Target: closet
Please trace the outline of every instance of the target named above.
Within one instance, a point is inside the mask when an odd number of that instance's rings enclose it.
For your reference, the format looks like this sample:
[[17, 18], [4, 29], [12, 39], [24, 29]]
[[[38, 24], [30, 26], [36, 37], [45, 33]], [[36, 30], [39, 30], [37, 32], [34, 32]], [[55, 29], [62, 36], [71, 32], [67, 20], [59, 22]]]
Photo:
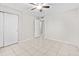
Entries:
[[3, 14], [4, 13], [0, 12], [0, 47], [4, 46], [3, 45]]
[[2, 12], [0, 12], [0, 47], [6, 46], [16, 43], [18, 40], [18, 16], [14, 14]]

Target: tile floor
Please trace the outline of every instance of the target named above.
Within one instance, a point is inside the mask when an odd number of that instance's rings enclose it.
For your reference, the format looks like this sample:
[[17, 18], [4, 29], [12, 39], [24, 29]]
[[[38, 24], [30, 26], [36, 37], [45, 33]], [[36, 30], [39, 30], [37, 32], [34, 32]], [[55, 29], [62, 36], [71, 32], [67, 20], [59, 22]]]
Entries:
[[69, 44], [65, 44], [57, 41], [49, 40], [38, 40], [34, 39], [32, 40], [28, 40], [24, 42], [22, 42], [12, 45], [2, 48], [0, 48], [0, 56], [79, 56], [79, 48], [75, 46]]

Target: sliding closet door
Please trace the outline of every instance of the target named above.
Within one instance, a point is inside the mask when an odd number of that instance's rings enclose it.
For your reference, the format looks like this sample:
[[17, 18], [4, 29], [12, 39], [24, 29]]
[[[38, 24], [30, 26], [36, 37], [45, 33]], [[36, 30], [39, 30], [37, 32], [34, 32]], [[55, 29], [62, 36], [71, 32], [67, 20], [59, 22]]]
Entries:
[[0, 47], [3, 47], [3, 13], [0, 12]]
[[18, 27], [18, 16], [16, 15], [4, 13], [4, 46], [5, 46], [16, 43], [18, 39], [18, 31], [17, 33], [18, 29], [17, 31]]

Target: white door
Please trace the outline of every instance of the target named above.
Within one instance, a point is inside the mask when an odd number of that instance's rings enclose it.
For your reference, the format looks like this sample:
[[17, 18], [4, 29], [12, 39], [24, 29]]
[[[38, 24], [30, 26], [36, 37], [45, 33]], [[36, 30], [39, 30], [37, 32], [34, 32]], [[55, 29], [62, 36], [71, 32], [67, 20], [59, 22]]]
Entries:
[[35, 30], [34, 28], [35, 32], [34, 34], [35, 36], [36, 37], [40, 37], [40, 21], [39, 20], [35, 20]]
[[0, 12], [0, 47], [3, 47], [3, 14], [4, 13]]
[[5, 46], [16, 43], [18, 39], [18, 31], [17, 33], [18, 29], [17, 31], [18, 27], [18, 16], [16, 15], [4, 13], [4, 46]]

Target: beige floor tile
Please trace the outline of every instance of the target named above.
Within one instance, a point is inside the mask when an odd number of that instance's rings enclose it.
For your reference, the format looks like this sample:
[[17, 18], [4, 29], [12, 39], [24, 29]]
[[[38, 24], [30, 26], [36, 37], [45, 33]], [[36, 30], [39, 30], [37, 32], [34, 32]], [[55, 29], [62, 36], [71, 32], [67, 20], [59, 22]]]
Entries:
[[79, 48], [76, 47], [72, 45], [64, 44], [57, 55], [66, 56], [79, 56]]
[[70, 55], [76, 56], [74, 55], [78, 56], [77, 55], [79, 56], [79, 48], [75, 46], [67, 44], [52, 40], [47, 40], [43, 39], [45, 40], [39, 39], [40, 40], [36, 39], [34, 40], [33, 38], [33, 40], [29, 40], [22, 42], [21, 42], [17, 44], [11, 45], [4, 48], [1, 48], [0, 51], [0, 56], [15, 56], [13, 55], [20, 56], [57, 56], [55, 55], [61, 56], [65, 55], [66, 56], [72, 56]]
[[39, 51], [35, 48], [32, 48], [28, 49], [29, 54], [32, 56], [36, 55], [38, 52]]
[[14, 56], [15, 54], [11, 48], [10, 47], [7, 47], [0, 49], [0, 55], [3, 56]]

